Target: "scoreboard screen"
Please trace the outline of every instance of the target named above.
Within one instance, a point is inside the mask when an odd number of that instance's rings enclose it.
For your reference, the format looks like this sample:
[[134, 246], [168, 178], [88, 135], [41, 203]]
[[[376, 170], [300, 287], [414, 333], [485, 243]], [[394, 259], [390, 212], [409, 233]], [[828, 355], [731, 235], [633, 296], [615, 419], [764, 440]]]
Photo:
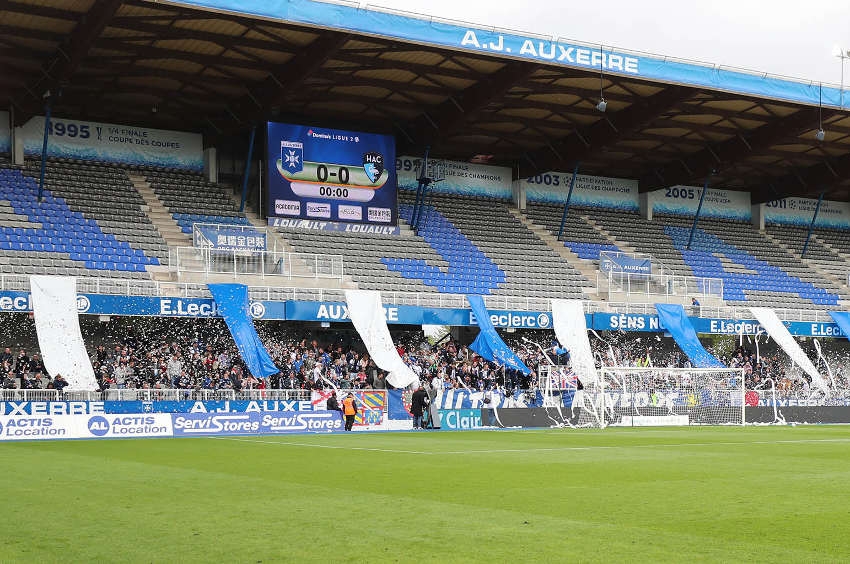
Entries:
[[267, 144], [268, 180], [268, 216], [273, 217], [393, 225], [397, 225], [397, 190], [395, 143], [393, 136], [329, 129], [300, 125], [274, 123], [270, 122], [268, 126]]

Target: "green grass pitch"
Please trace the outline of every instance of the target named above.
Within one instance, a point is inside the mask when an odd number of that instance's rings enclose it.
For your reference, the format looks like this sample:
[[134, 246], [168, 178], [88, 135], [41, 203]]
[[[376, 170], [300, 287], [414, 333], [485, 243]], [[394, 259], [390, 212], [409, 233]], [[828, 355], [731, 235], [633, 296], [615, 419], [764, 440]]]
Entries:
[[850, 426], [565, 430], [389, 433], [340, 435], [6, 443], [0, 446], [5, 477], [0, 483], [0, 562], [475, 562], [837, 562], [850, 560]]

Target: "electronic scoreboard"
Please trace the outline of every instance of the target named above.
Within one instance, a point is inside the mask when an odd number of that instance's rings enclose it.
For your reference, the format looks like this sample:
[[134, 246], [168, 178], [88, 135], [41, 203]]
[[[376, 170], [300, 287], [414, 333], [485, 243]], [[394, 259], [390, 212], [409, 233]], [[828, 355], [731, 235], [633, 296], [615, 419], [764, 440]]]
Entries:
[[397, 225], [397, 191], [395, 144], [393, 136], [269, 122], [268, 127], [267, 147], [268, 177], [268, 216], [319, 220]]

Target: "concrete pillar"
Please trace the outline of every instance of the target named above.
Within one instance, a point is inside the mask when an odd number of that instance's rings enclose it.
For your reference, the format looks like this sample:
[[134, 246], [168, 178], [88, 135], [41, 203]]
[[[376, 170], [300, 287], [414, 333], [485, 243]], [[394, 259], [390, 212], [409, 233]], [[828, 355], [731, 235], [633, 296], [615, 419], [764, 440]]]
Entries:
[[513, 202], [516, 206], [521, 211], [526, 209], [526, 195], [525, 182], [522, 178], [517, 180], [513, 181], [512, 190]]
[[13, 147], [12, 148], [12, 157], [13, 163], [21, 165], [24, 164], [24, 138], [23, 127], [15, 127], [12, 136]]
[[642, 218], [648, 221], [653, 221], [653, 200], [651, 192], [645, 192], [639, 194], [639, 206], [640, 214]]
[[759, 230], [765, 230], [765, 204], [757, 204], [751, 206], [751, 224]]
[[217, 151], [215, 147], [211, 147], [204, 150], [203, 156], [204, 168], [204, 178], [209, 182], [218, 183], [218, 170]]

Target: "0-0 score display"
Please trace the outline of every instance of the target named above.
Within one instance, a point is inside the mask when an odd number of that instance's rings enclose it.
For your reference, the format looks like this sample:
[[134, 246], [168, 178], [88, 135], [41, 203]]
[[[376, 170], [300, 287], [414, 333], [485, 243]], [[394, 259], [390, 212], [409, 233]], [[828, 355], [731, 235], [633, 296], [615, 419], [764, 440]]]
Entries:
[[397, 205], [394, 137], [386, 135], [319, 128], [301, 125], [268, 123], [269, 185], [269, 216], [311, 218], [349, 222], [389, 224], [395, 225], [397, 221]]

